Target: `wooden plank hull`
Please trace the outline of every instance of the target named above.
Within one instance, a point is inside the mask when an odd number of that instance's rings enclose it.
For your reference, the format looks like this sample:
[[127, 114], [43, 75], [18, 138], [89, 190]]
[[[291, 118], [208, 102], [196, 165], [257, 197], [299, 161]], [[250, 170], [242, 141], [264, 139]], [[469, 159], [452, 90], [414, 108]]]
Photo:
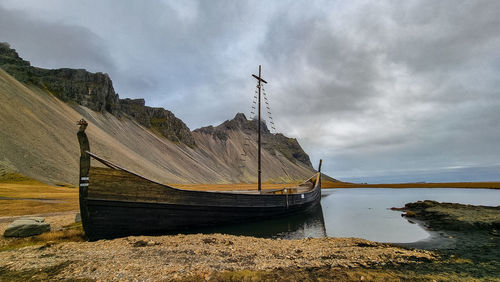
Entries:
[[180, 231], [192, 228], [205, 227], [226, 224], [237, 223], [252, 220], [266, 219], [272, 217], [289, 215], [297, 212], [301, 212], [313, 207], [317, 203], [311, 203], [307, 205], [293, 208], [288, 210], [281, 208], [249, 208], [227, 207], [195, 206], [186, 206], [167, 204], [89, 200], [88, 203], [89, 214], [91, 219], [87, 234], [91, 240], [106, 238], [112, 238], [133, 235], [153, 235], [164, 234], [174, 231]]
[[302, 193], [288, 194], [250, 194], [192, 191], [181, 190], [154, 182], [124, 170], [90, 167], [88, 182], [83, 183], [85, 190], [84, 196], [80, 195], [82, 220], [85, 231], [90, 240], [106, 239], [134, 235], [156, 235], [184, 229], [202, 227], [275, 217], [283, 216], [306, 211], [314, 207], [320, 202], [321, 194], [321, 181], [319, 175], [313, 179], [312, 188]]

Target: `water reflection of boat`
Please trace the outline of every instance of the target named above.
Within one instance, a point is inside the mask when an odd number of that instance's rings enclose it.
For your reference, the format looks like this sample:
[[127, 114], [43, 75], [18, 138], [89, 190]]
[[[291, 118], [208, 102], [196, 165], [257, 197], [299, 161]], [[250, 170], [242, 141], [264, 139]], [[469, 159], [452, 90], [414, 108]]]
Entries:
[[312, 237], [313, 238], [318, 238], [327, 237], [323, 213], [321, 204], [319, 204], [301, 213], [290, 216], [237, 224], [206, 228], [195, 229], [190, 231], [189, 233], [202, 233], [206, 234], [217, 233], [268, 238], [296, 239]]

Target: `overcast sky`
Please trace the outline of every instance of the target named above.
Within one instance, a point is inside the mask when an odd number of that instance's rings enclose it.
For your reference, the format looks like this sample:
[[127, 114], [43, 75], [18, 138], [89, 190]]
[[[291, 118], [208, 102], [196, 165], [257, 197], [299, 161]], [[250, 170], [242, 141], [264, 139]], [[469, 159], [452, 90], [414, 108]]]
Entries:
[[147, 105], [164, 107], [180, 118], [192, 129], [208, 125], [216, 125], [240, 112], [249, 115], [255, 83], [251, 76], [261, 63], [277, 130], [297, 139], [311, 157], [314, 167], [323, 157], [325, 173], [342, 180], [361, 182], [383, 182], [500, 180], [500, 15], [500, 1], [184, 1], [41, 1], [3, 0], [0, 4], [0, 41], [6, 41], [35, 66], [50, 68], [71, 67], [109, 74], [121, 98], [145, 98]]

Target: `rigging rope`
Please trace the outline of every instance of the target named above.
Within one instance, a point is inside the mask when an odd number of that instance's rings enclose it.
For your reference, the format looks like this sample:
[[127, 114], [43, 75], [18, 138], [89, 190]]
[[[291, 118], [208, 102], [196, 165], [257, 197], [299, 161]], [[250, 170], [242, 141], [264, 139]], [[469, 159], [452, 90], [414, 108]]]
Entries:
[[258, 89], [256, 89], [255, 92], [253, 99], [253, 102], [250, 114], [250, 119], [252, 119], [253, 120], [256, 116], [255, 112], [256, 110], [257, 105]]
[[272, 116], [270, 107], [269, 103], [265, 89], [263, 85], [261, 85], [261, 89], [263, 94], [265, 105], [267, 110], [268, 116], [271, 126], [272, 131], [275, 133], [276, 133], [276, 131], [274, 121]]
[[[263, 98], [264, 99], [260, 101], [265, 103], [261, 106], [265, 106], [270, 125], [271, 125], [269, 130], [273, 133], [276, 133], [275, 123], [272, 115], [268, 97], [263, 84], [261, 84], [261, 93]], [[251, 156], [247, 152], [250, 148], [250, 144], [251, 140], [249, 137], [245, 137], [243, 152], [239, 158], [241, 162], [239, 166], [241, 168], [246, 167], [247, 159]], [[257, 111], [258, 95], [258, 86], [257, 84], [254, 94], [252, 105], [250, 111], [250, 119], [253, 120], [257, 118], [256, 111]], [[261, 117], [263, 121], [266, 119]]]
[[[263, 101], [266, 108], [267, 115], [271, 126], [270, 131], [271, 129], [273, 133], [276, 133], [276, 130], [275, 125], [270, 106], [266, 91], [263, 84], [261, 84], [261, 92], [263, 96]], [[256, 118], [256, 113], [258, 97], [258, 86], [257, 84], [250, 112], [250, 116], [249, 116], [252, 120]]]

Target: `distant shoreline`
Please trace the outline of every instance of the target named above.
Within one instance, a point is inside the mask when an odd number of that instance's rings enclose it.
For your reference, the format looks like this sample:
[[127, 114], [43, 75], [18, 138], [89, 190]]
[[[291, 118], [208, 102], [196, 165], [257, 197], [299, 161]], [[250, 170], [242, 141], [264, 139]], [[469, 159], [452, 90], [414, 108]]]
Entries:
[[452, 188], [475, 189], [500, 189], [500, 182], [461, 182], [439, 183], [409, 183], [387, 184], [363, 184], [340, 182], [336, 182], [322, 181], [322, 188], [330, 189], [341, 188], [395, 188], [393, 189], [402, 188]]

